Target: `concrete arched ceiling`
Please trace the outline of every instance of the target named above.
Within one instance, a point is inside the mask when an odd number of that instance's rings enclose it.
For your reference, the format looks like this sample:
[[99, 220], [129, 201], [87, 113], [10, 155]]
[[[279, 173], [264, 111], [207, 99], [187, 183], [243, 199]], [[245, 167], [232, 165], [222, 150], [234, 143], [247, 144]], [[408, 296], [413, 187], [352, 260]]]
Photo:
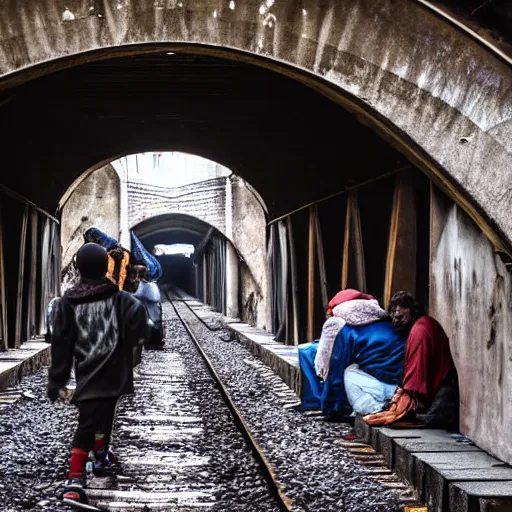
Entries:
[[[262, 193], [272, 217], [349, 182], [393, 167], [401, 158], [381, 144], [351, 116], [290, 80], [247, 66], [247, 61], [295, 78], [336, 101], [401, 149], [410, 159], [441, 182], [492, 237], [491, 226], [509, 243], [512, 238], [512, 190], [510, 172], [512, 164], [512, 72], [509, 64], [419, 3], [406, 0], [284, 0], [277, 2], [243, 1], [230, 8], [228, 2], [201, 0], [166, 1], [122, 0], [116, 3], [84, 0], [73, 5], [71, 16], [59, 0], [28, 0], [10, 3], [1, 12], [0, 66], [3, 76], [4, 105], [0, 113], [2, 123], [11, 129], [5, 144], [15, 156], [3, 164], [14, 173], [23, 154], [23, 168], [31, 180], [7, 176], [5, 182], [47, 207], [57, 204], [54, 196], [87, 168], [117, 154], [158, 148], [187, 150], [223, 163], [252, 183]], [[111, 57], [116, 51], [119, 56], [153, 51], [168, 62], [145, 60], [146, 66], [137, 57], [77, 68], [13, 89], [27, 80], [58, 68]], [[194, 64], [173, 73], [168, 50], [188, 55]], [[222, 66], [210, 56], [234, 59]]]
[[201, 242], [212, 228], [209, 224], [195, 217], [182, 214], [163, 214], [146, 220], [140, 223], [133, 228], [134, 233], [138, 236], [145, 246], [151, 250], [155, 245], [160, 244], [170, 245], [176, 243], [187, 243], [196, 246]]
[[76, 173], [120, 154], [156, 150], [179, 150], [209, 158], [227, 167], [250, 183], [260, 194], [268, 207], [271, 218], [341, 189], [348, 183], [361, 181], [404, 164], [405, 158], [347, 111], [310, 88], [282, 75], [251, 65], [218, 58], [177, 53], [171, 56], [163, 53], [120, 58], [79, 66], [32, 81], [17, 89], [15, 99], [0, 110], [0, 121], [9, 128], [4, 143], [9, 149], [7, 169], [18, 166], [19, 155], [23, 154], [23, 172], [4, 173], [1, 180], [51, 210], [75, 177]]

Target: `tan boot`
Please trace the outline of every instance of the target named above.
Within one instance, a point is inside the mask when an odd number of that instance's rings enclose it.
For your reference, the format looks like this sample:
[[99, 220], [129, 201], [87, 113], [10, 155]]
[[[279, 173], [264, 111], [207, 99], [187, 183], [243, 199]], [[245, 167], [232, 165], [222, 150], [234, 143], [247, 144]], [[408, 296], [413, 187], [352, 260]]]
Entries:
[[395, 422], [403, 417], [408, 412], [416, 409], [416, 400], [411, 394], [399, 387], [397, 391], [393, 397], [390, 405], [387, 410], [365, 416], [362, 418], [366, 423], [372, 425], [388, 425]]

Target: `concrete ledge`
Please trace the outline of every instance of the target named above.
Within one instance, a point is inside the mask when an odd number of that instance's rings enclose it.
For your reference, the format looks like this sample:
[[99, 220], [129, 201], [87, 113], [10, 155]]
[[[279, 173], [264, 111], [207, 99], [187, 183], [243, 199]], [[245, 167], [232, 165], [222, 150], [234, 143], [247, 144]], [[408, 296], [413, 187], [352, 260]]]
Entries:
[[[438, 429], [395, 429], [383, 427], [372, 427], [364, 423], [361, 417], [356, 417], [355, 430], [358, 438], [382, 454], [389, 468], [416, 490], [419, 499], [427, 503], [430, 512], [512, 512], [512, 468], [469, 442], [462, 436]], [[297, 347], [289, 347], [273, 341], [273, 335], [243, 323], [231, 323], [226, 326], [236, 334], [240, 342], [256, 356], [275, 371], [296, 393], [300, 394], [301, 379]]]
[[300, 396], [300, 370], [298, 360], [298, 351], [297, 347], [291, 346], [286, 346], [273, 340], [273, 335], [269, 332], [257, 329], [245, 323], [229, 323], [225, 326], [236, 334], [241, 344], [245, 346], [250, 352], [261, 360], [271, 368], [274, 372], [280, 376], [285, 383]]
[[498, 481], [494, 482], [467, 482], [450, 484], [449, 497], [450, 495], [450, 511], [455, 512], [508, 512], [512, 510], [512, 481]]
[[383, 427], [371, 427], [363, 422], [361, 417], [357, 417], [355, 424], [356, 435], [363, 441], [382, 453], [389, 468], [416, 490], [419, 498], [427, 503], [430, 511], [437, 512], [484, 512], [512, 511], [512, 468], [472, 444], [461, 441], [461, 436], [444, 430], [426, 429], [394, 429]]
[[6, 388], [14, 386], [20, 382], [24, 376], [34, 373], [44, 365], [50, 364], [50, 345], [41, 340], [27, 341], [22, 345], [20, 349], [11, 349], [5, 352], [0, 352], [0, 391], [5, 390]]

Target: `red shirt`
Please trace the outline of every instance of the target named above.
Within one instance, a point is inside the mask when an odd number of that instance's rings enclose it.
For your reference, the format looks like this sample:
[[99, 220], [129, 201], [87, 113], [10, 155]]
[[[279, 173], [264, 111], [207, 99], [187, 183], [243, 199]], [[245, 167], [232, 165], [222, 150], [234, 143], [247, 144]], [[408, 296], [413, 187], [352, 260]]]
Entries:
[[425, 407], [431, 403], [441, 384], [454, 366], [450, 351], [449, 340], [441, 325], [432, 317], [425, 315], [415, 322], [407, 339], [404, 374], [402, 387], [407, 391], [417, 394]]

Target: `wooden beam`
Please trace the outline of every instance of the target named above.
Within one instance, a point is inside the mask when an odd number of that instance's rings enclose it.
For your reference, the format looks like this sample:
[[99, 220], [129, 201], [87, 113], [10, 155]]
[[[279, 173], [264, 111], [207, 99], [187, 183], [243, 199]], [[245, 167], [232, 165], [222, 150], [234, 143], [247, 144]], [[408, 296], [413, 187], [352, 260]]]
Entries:
[[319, 221], [318, 209], [317, 205], [313, 206], [315, 225], [316, 236], [317, 254], [319, 271], [321, 291], [322, 301], [323, 310], [326, 311], [328, 306], [329, 298], [328, 300], [327, 283], [325, 261], [323, 243], [320, 220]]
[[406, 174], [397, 177], [394, 194], [388, 245], [384, 293], [384, 305], [387, 309], [392, 295], [399, 290], [406, 290], [414, 295], [416, 291], [416, 262], [417, 230], [415, 192], [411, 182]]
[[287, 222], [288, 238], [290, 258], [291, 287], [292, 301], [292, 314], [293, 336], [294, 345], [297, 346], [299, 341], [299, 322], [298, 299], [298, 290], [297, 267], [294, 238], [291, 217], [287, 217], [286, 222]]
[[288, 346], [290, 339], [290, 332], [288, 304], [289, 303], [288, 298], [288, 260], [289, 262], [288, 254], [287, 231], [285, 221], [278, 222], [278, 233], [280, 253], [280, 259], [281, 263], [280, 268], [280, 286], [279, 284], [280, 293], [278, 297], [280, 304], [278, 309], [281, 314], [279, 320], [280, 325], [284, 325], [285, 333], [285, 342]]
[[351, 197], [347, 199], [345, 224], [344, 241], [342, 259], [341, 286], [342, 290], [347, 288], [348, 279], [349, 263], [350, 242], [351, 222]]
[[38, 214], [36, 209], [32, 208], [31, 217], [31, 243], [30, 268], [29, 299], [26, 338], [28, 339], [36, 333], [36, 327], [37, 313], [36, 309], [37, 295], [37, 266], [39, 253], [38, 240], [39, 236], [38, 225]]
[[267, 297], [267, 302], [269, 310], [270, 330], [272, 333], [277, 334], [278, 326], [276, 320], [277, 313], [276, 312], [276, 294], [277, 284], [275, 279], [276, 269], [275, 271], [276, 263], [276, 225], [271, 225], [269, 228], [269, 235], [267, 247], [267, 274], [268, 278]]
[[19, 261], [18, 272], [18, 284], [16, 302], [16, 313], [15, 336], [15, 348], [19, 348], [21, 344], [22, 333], [23, 307], [24, 309], [23, 298], [24, 275], [25, 263], [25, 257], [27, 233], [29, 210], [29, 204], [25, 202], [25, 207], [22, 220], [20, 239]]
[[396, 246], [398, 231], [398, 220], [400, 211], [400, 202], [399, 198], [400, 194], [399, 188], [395, 186], [393, 202], [388, 241], [388, 249], [387, 254], [385, 275], [384, 294], [384, 307], [387, 309], [391, 297], [394, 271]]
[[360, 218], [357, 190], [352, 190], [347, 200], [347, 206], [344, 241], [341, 288], [345, 289], [349, 287], [354, 287], [362, 291], [366, 291], [366, 279], [364, 255], [364, 251]]
[[308, 311], [307, 334], [308, 341], [313, 340], [314, 334], [314, 308], [315, 276], [315, 243], [316, 239], [314, 213], [313, 207], [311, 207], [309, 213], [309, 233], [308, 268]]
[[352, 244], [354, 252], [356, 279], [356, 286], [358, 290], [365, 292], [366, 290], [366, 277], [364, 255], [364, 250], [361, 225], [360, 220], [359, 203], [356, 189], [352, 194], [352, 213], [351, 217], [352, 223]]

